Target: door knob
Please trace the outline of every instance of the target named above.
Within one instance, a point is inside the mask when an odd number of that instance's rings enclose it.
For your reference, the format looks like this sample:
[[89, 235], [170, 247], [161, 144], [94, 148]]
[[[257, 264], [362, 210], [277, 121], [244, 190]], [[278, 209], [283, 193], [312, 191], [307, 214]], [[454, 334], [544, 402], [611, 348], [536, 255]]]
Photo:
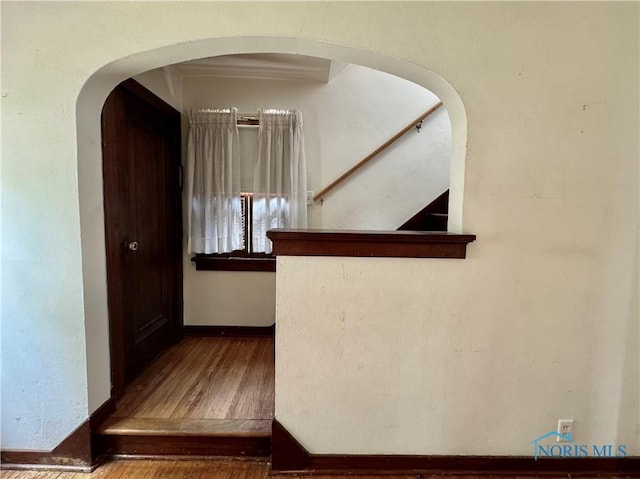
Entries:
[[128, 244], [128, 248], [133, 251], [134, 251], [138, 250], [139, 246], [139, 245], [137, 241], [133, 241]]

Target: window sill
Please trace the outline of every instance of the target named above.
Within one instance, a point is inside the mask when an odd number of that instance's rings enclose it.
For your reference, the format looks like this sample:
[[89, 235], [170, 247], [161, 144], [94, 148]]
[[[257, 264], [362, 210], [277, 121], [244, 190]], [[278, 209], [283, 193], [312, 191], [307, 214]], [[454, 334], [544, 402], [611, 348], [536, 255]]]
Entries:
[[403, 231], [366, 231], [273, 229], [266, 233], [273, 243], [273, 254], [287, 256], [332, 256], [355, 257], [401, 257], [424, 258], [465, 258], [467, 244], [474, 241], [477, 236], [470, 234], [460, 234], [441, 232]]
[[263, 257], [240, 257], [197, 255], [190, 260], [195, 263], [197, 271], [244, 271], [267, 272], [276, 272], [276, 260], [275, 256]]

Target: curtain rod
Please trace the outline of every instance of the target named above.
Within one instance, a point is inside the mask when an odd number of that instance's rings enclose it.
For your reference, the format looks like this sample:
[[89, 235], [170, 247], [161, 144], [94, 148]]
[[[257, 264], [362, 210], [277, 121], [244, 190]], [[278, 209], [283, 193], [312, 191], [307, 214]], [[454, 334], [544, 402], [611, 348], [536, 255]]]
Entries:
[[[260, 122], [258, 117], [250, 115], [242, 114], [237, 114], [236, 124], [243, 126], [259, 126]], [[201, 108], [194, 111], [201, 112], [210, 112], [214, 110], [205, 108]], [[294, 109], [290, 111], [295, 111]]]
[[238, 116], [237, 117], [237, 122], [236, 120], [237, 125], [244, 125], [248, 126], [259, 125], [259, 119], [256, 117], [240, 115]]
[[[237, 125], [250, 126], [255, 126], [259, 125], [259, 119], [257, 116], [245, 115], [237, 115], [237, 119], [236, 121]], [[201, 112], [210, 112], [213, 110], [206, 108], [200, 108], [192, 111]]]

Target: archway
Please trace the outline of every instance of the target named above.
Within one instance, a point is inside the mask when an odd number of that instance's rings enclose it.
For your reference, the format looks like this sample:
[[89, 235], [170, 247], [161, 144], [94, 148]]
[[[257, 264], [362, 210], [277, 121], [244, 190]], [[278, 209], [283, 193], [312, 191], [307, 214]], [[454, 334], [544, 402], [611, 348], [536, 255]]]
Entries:
[[462, 232], [462, 216], [466, 135], [467, 131], [466, 116], [461, 98], [450, 84], [437, 74], [417, 65], [368, 51], [306, 39], [273, 37], [233, 37], [229, 38], [216, 38], [167, 46], [156, 50], [143, 52], [123, 58], [104, 66], [87, 80], [81, 91], [76, 104], [78, 167], [82, 245], [89, 412], [95, 411], [110, 395], [110, 380], [103, 202], [100, 118], [104, 102], [111, 90], [122, 81], [143, 72], [170, 64], [203, 57], [247, 53], [277, 53], [300, 54], [342, 61], [380, 70], [406, 79], [421, 85], [435, 93], [442, 101], [449, 114], [452, 131], [452, 146], [449, 211], [449, 232]]

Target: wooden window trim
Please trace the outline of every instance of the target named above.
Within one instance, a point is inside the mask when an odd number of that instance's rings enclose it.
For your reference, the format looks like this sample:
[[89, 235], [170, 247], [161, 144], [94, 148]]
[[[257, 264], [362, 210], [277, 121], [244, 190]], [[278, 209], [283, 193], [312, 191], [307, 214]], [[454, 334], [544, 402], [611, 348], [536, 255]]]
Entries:
[[214, 254], [210, 255], [202, 254], [198, 254], [191, 259], [195, 264], [198, 271], [243, 271], [272, 272], [276, 272], [276, 257], [273, 255], [260, 255], [256, 254], [250, 255]]

